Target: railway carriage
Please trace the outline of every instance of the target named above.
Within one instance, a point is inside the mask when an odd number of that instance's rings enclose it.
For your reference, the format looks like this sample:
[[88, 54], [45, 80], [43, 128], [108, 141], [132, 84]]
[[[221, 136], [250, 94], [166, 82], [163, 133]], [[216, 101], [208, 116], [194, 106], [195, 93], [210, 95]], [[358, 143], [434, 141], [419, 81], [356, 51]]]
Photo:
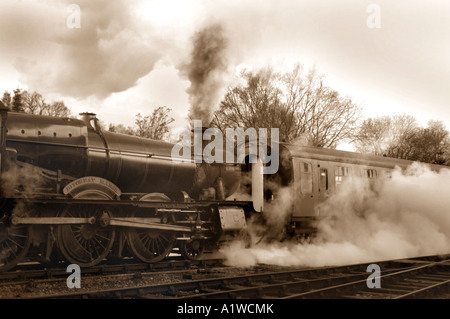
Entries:
[[[307, 235], [315, 232], [314, 222], [321, 217], [319, 206], [341, 187], [348, 179], [361, 178], [367, 182], [370, 187], [375, 188], [380, 183], [392, 176], [392, 171], [397, 167], [404, 170], [411, 165], [412, 161], [337, 150], [311, 147], [288, 144], [282, 144], [280, 148], [280, 158], [282, 158], [277, 180], [281, 181], [280, 185], [292, 188], [297, 197], [291, 209], [289, 230], [295, 235]], [[443, 166], [427, 164], [430, 169], [437, 171], [441, 170]]]

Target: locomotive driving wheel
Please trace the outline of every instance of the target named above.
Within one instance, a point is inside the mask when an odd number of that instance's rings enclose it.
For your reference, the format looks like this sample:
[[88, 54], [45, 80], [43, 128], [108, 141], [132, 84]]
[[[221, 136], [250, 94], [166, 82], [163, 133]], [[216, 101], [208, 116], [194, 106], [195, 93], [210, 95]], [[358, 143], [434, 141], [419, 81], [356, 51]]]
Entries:
[[[59, 225], [56, 231], [56, 242], [62, 255], [70, 262], [77, 264], [81, 267], [91, 267], [99, 263], [104, 260], [111, 250], [114, 243], [115, 235], [115, 229], [104, 222], [108, 220], [113, 216], [109, 210], [97, 205], [69, 205], [61, 212], [60, 217], [90, 218], [94, 217], [96, 222], [92, 224], [87, 223], [83, 224]], [[93, 198], [100, 199], [107, 199], [107, 197], [97, 193]], [[77, 198], [86, 198], [93, 199], [92, 193], [85, 197], [83, 196]]]
[[23, 260], [27, 253], [30, 245], [30, 227], [26, 225], [12, 225], [9, 220], [5, 215], [0, 221], [0, 272], [9, 270]]
[[193, 260], [197, 260], [201, 258], [203, 254], [205, 247], [205, 241], [202, 239], [193, 238], [188, 241], [184, 242], [180, 245], [180, 251], [181, 255], [187, 259]]
[[[174, 231], [156, 229], [134, 228], [127, 229], [127, 236], [129, 245], [134, 255], [143, 262], [150, 263], [154, 263], [162, 260], [171, 252], [176, 239]], [[169, 201], [169, 199], [166, 195], [158, 193], [154, 193], [143, 196], [140, 200], [145, 201]], [[167, 222], [169, 222], [170, 218], [162, 217]]]

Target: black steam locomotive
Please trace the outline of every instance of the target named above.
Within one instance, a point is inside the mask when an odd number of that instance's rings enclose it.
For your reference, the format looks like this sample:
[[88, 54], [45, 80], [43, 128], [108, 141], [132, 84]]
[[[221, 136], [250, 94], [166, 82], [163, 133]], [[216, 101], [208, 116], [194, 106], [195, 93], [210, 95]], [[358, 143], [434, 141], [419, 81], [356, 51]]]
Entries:
[[25, 258], [46, 261], [60, 259], [86, 267], [93, 266], [108, 257], [132, 256], [149, 263], [160, 261], [175, 249], [187, 258], [199, 258], [205, 249], [246, 229], [246, 220], [253, 209], [251, 201], [225, 200], [239, 188], [241, 172], [241, 164], [211, 164], [180, 161], [171, 157], [173, 144], [110, 132], [102, 131], [94, 114], [82, 113], [82, 119], [62, 118], [16, 113], [1, 109], [1, 195], [2, 204], [0, 214], [0, 270], [9, 269]]
[[[184, 161], [171, 157], [174, 144], [103, 131], [93, 113], [82, 113], [82, 119], [62, 118], [15, 113], [1, 107], [0, 151], [1, 159], [0, 254], [0, 271], [10, 269], [24, 259], [42, 261], [66, 261], [86, 268], [95, 265], [108, 258], [132, 257], [150, 263], [159, 261], [175, 250], [189, 259], [200, 258], [205, 249], [213, 249], [219, 243], [246, 233], [248, 218], [255, 216], [264, 222], [262, 213], [276, 213], [277, 207], [272, 207], [273, 212], [264, 212], [264, 204], [277, 198], [277, 189], [288, 188], [294, 196], [284, 231], [288, 236], [301, 236], [314, 233], [314, 221], [320, 217], [320, 205], [348, 179], [356, 176], [361, 177], [372, 183], [388, 178], [395, 167], [407, 168], [410, 161], [287, 144], [279, 144], [279, 168], [276, 173], [262, 176], [261, 162], [251, 163], [247, 156], [244, 162], [213, 164]], [[232, 195], [245, 189], [246, 200], [238, 200]], [[442, 169], [431, 165], [431, 169]]]

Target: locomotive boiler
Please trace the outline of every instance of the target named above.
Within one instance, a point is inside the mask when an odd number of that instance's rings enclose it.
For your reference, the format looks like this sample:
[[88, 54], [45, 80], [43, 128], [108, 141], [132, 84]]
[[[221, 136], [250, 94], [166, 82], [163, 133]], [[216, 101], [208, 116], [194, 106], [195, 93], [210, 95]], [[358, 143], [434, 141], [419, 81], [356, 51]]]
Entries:
[[47, 261], [60, 259], [86, 267], [92, 266], [111, 256], [118, 257], [132, 256], [146, 262], [158, 262], [175, 249], [187, 258], [199, 258], [206, 248], [240, 232], [246, 228], [246, 219], [253, 208], [251, 201], [226, 201], [240, 186], [241, 164], [212, 164], [181, 161], [170, 156], [174, 144], [105, 131], [101, 129], [94, 113], [81, 113], [81, 119], [50, 117], [11, 112], [2, 109], [1, 167], [2, 173], [2, 206], [0, 214], [0, 270], [9, 269], [25, 258]]
[[23, 113], [8, 113], [6, 146], [17, 151], [17, 161], [57, 172], [59, 170], [70, 179], [75, 179], [86, 176], [96, 176], [107, 180], [116, 185], [120, 185], [121, 191], [125, 193], [141, 193], [146, 192], [175, 193], [185, 191], [193, 198], [198, 198], [202, 189], [213, 187], [220, 176], [222, 180], [225, 196], [228, 196], [235, 192], [239, 184], [240, 166], [232, 166], [228, 168], [222, 165], [197, 165], [192, 162], [174, 161], [171, 155], [173, 144], [161, 141], [152, 140], [129, 135], [119, 134], [101, 130], [94, 113], [82, 113], [82, 120], [31, 115]]

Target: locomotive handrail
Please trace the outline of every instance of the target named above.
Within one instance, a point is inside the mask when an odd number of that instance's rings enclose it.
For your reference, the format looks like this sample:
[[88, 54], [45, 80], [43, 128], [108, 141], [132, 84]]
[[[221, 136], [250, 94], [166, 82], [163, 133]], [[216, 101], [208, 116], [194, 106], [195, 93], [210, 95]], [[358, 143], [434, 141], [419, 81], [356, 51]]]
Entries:
[[116, 152], [123, 155], [124, 154], [135, 154], [144, 155], [147, 157], [152, 157], [158, 154], [142, 152], [134, 151], [124, 151], [117, 149], [106, 148], [84, 145], [74, 144], [58, 143], [39, 141], [26, 140], [10, 138], [7, 138], [7, 141], [17, 142], [22, 143], [37, 144], [44, 145], [59, 146], [70, 147], [78, 149], [95, 150], [100, 150], [105, 151], [107, 150], [111, 152]]
[[7, 141], [18, 142], [22, 143], [37, 144], [48, 145], [57, 146], [61, 146], [77, 148], [83, 148], [85, 149], [90, 147], [86, 145], [73, 144], [57, 143], [52, 142], [48, 142], [33, 140], [28, 140], [9, 138], [7, 136]]

